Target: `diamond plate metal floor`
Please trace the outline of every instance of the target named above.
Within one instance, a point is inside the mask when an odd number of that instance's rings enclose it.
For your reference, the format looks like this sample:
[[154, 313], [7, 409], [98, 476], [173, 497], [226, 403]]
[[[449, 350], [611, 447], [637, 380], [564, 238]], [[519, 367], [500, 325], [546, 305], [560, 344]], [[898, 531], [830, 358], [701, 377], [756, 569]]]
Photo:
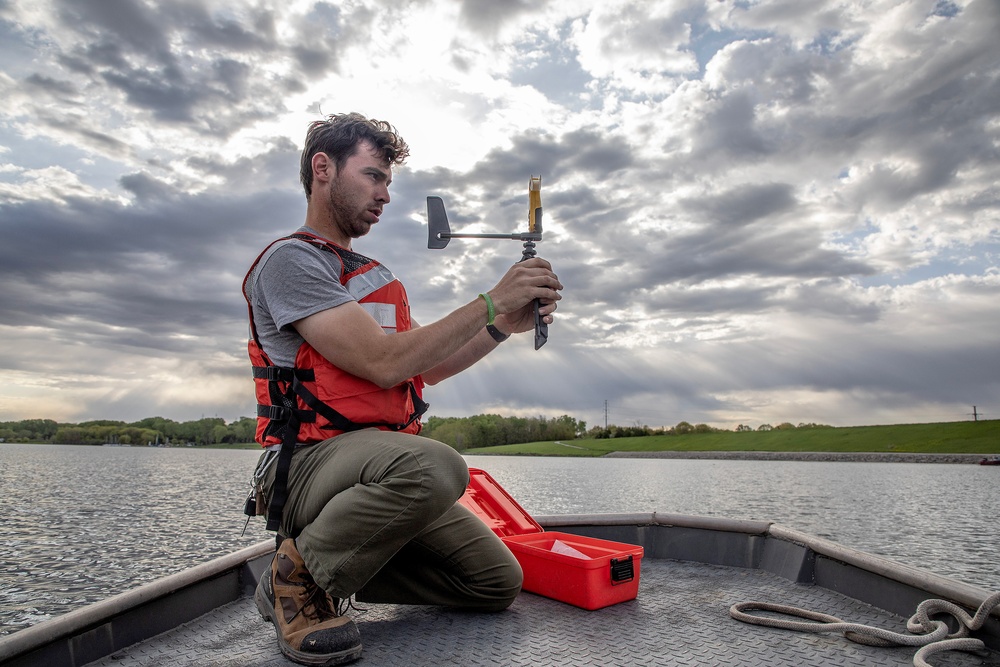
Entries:
[[[706, 666], [710, 665], [771, 666], [912, 666], [913, 648], [879, 648], [857, 645], [840, 635], [806, 634], [747, 625], [729, 618], [728, 609], [732, 603], [753, 600], [788, 604], [837, 616], [845, 621], [869, 624], [904, 633], [906, 620], [821, 588], [798, 585], [777, 576], [759, 571], [649, 558], [642, 561], [638, 599], [596, 611], [587, 611], [524, 592], [507, 611], [497, 614], [466, 613], [430, 607], [367, 605], [364, 611], [351, 612], [360, 629], [365, 651], [359, 667], [427, 665], [578, 666]], [[221, 608], [193, 622], [115, 654], [88, 667], [188, 666], [209, 667], [286, 667], [291, 664], [279, 652], [271, 625], [262, 621], [248, 597]], [[1000, 653], [985, 654], [945, 653], [930, 657], [935, 667], [1000, 666]]]

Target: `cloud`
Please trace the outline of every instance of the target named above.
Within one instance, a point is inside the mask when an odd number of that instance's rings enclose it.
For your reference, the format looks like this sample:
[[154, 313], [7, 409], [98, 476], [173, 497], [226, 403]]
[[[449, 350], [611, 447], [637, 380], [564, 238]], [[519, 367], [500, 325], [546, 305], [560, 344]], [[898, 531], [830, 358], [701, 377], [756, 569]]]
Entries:
[[996, 294], [1000, 240], [1000, 60], [994, 45], [1000, 11], [992, 0], [940, 3], [876, 0], [855, 3], [633, 2], [383, 2], [117, 2], [50, 0], [0, 5], [0, 97], [0, 367], [10, 379], [0, 395], [0, 419], [240, 416], [253, 412], [245, 355], [246, 322], [240, 287], [246, 269], [265, 243], [301, 225], [305, 208], [296, 166], [306, 124], [323, 113], [356, 110], [394, 123], [409, 140], [414, 154], [394, 178], [391, 203], [377, 228], [355, 246], [387, 264], [406, 283], [418, 322], [430, 323], [484, 291], [522, 254], [520, 242], [456, 240], [443, 251], [426, 250], [425, 197], [442, 195], [455, 230], [513, 232], [527, 221], [526, 180], [542, 174], [545, 236], [537, 251], [552, 262], [567, 288], [547, 346], [535, 353], [525, 339], [507, 342], [481, 365], [428, 392], [434, 415], [461, 415], [487, 411], [574, 416], [601, 424], [606, 400], [616, 423], [860, 423], [961, 419], [973, 403], [989, 416], [1000, 407], [992, 332], [1000, 325]]
[[573, 38], [578, 50], [580, 64], [595, 77], [609, 79], [612, 85], [636, 92], [661, 93], [669, 91], [675, 75], [686, 75], [698, 70], [695, 56], [686, 48], [690, 40], [690, 24], [685, 19], [685, 15], [695, 3], [656, 3], [652, 5], [631, 0], [617, 0], [598, 4], [585, 18], [578, 19], [574, 26]]

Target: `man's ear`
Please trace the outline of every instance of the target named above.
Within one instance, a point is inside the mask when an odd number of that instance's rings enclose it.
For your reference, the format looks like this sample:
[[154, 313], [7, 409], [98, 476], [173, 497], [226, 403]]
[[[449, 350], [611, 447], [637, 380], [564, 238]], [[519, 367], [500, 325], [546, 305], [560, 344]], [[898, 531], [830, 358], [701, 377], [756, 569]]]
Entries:
[[318, 152], [311, 158], [311, 163], [314, 177], [322, 182], [328, 182], [333, 179], [336, 174], [336, 169], [335, 164], [325, 152]]

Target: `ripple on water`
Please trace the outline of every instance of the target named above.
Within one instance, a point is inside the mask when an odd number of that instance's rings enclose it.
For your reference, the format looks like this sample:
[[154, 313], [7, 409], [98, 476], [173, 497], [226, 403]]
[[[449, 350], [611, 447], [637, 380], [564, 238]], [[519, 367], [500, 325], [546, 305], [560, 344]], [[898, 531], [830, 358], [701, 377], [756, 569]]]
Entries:
[[[996, 557], [999, 545], [989, 508], [1000, 507], [1000, 487], [995, 469], [967, 465], [616, 459], [605, 460], [532, 457], [468, 457], [470, 465], [486, 469], [533, 515], [604, 512], [663, 512], [775, 521], [789, 527], [991, 589], [1000, 588], [1000, 566]], [[0, 633], [11, 632], [272, 537], [257, 518], [241, 538], [245, 518], [241, 511], [249, 476], [258, 456], [256, 451], [13, 445], [0, 445], [0, 485], [7, 497], [5, 530], [5, 548], [0, 555]]]

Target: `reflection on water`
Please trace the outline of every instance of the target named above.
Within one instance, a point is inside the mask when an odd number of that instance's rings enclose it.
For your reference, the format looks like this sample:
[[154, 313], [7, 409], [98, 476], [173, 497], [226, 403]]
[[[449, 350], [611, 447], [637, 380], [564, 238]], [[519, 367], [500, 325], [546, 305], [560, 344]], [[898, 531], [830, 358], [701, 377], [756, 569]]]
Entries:
[[244, 451], [42, 445], [0, 445], [0, 489], [5, 500], [4, 548], [0, 555], [0, 625], [6, 633], [76, 608], [266, 539], [262, 525], [253, 525], [242, 539], [242, 502], [258, 452]]
[[[1000, 503], [1000, 469], [968, 465], [549, 458], [469, 456], [469, 465], [487, 470], [533, 515], [602, 512], [663, 512], [768, 520], [991, 589], [1000, 588], [999, 540], [993, 523]], [[5, 548], [0, 554], [0, 633], [10, 632], [271, 537], [258, 517], [240, 537], [245, 519], [241, 509], [249, 475], [258, 456], [256, 451], [15, 445], [0, 445], [0, 486], [5, 502]]]

